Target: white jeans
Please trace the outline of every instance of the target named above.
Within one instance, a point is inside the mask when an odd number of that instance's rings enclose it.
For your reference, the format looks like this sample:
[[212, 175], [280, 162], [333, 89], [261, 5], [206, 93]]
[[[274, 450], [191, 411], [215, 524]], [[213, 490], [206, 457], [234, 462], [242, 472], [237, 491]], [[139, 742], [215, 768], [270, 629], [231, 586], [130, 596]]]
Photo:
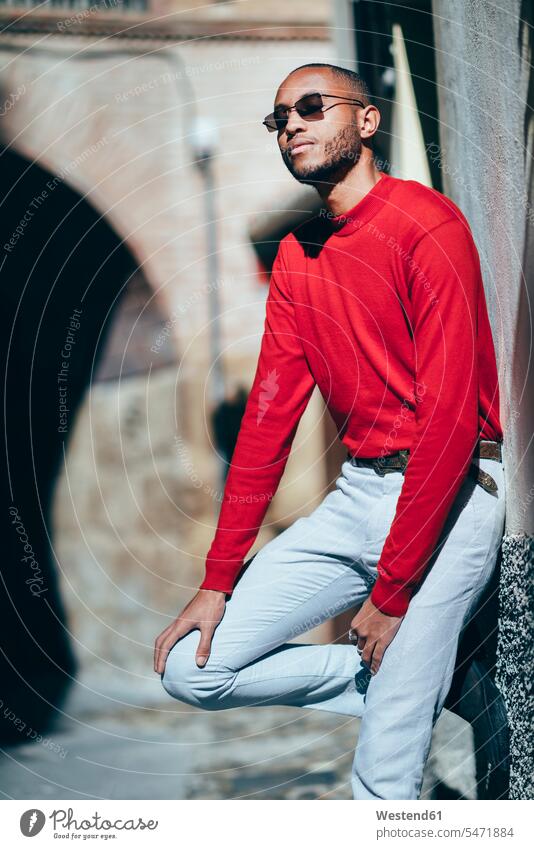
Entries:
[[237, 583], [213, 639], [211, 655], [203, 669], [196, 666], [195, 655], [200, 633], [196, 629], [178, 641], [169, 654], [161, 684], [177, 700], [211, 710], [272, 704], [324, 710], [362, 718], [352, 771], [352, 791], [355, 799], [418, 799], [434, 724], [441, 711], [452, 680], [459, 637], [494, 570], [504, 529], [505, 509], [505, 482], [502, 462], [483, 458], [475, 461], [496, 480], [498, 493], [489, 493], [467, 476], [451, 509], [434, 554], [431, 568], [413, 596], [400, 628], [385, 653], [379, 671], [372, 677], [351, 644], [316, 645], [287, 642], [340, 612], [363, 603], [377, 577], [376, 565], [395, 511], [404, 478], [400, 471], [378, 476], [372, 468], [356, 466], [348, 457], [343, 463], [335, 487], [311, 514], [298, 520], [258, 552]]

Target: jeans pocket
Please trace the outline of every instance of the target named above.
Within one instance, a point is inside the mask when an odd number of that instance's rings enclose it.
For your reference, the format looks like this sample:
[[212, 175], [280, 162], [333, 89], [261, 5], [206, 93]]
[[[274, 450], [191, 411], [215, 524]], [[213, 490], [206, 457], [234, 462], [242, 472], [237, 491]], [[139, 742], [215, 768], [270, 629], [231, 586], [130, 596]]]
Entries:
[[473, 489], [470, 502], [473, 513], [476, 532], [488, 537], [495, 533], [499, 534], [503, 530], [506, 496], [504, 474], [502, 463], [482, 457], [477, 462], [481, 469], [491, 475], [497, 486], [497, 492], [489, 492], [472, 478]]

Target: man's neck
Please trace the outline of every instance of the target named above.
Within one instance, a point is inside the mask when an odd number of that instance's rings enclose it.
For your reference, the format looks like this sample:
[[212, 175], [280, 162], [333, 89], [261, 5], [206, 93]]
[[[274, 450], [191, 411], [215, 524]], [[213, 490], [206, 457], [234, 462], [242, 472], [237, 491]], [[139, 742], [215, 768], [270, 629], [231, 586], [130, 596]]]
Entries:
[[373, 160], [364, 162], [360, 161], [335, 184], [320, 184], [316, 187], [323, 203], [332, 216], [341, 215], [354, 207], [374, 186], [381, 178], [381, 173], [376, 167]]

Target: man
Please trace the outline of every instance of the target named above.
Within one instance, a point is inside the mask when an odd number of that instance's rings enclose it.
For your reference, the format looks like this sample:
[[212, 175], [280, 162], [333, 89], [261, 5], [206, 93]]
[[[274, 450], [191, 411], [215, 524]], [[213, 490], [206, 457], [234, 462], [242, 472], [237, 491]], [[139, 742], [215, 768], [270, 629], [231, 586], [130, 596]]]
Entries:
[[[282, 240], [273, 268], [259, 362], [226, 483], [217, 530], [206, 560], [206, 576], [193, 600], [156, 641], [154, 663], [166, 691], [179, 700], [210, 709], [269, 704], [295, 705], [363, 717], [351, 775], [354, 799], [418, 799], [433, 727], [450, 688], [459, 638], [493, 572], [504, 527], [504, 491], [497, 371], [477, 252], [465, 217], [454, 203], [436, 190], [377, 171], [371, 144], [381, 118], [362, 79], [356, 73], [318, 62], [292, 71], [277, 90], [274, 111], [263, 123], [276, 134], [283, 160], [297, 181], [315, 186], [325, 208]], [[315, 510], [266, 544], [243, 569], [244, 562], [283, 473], [297, 425], [317, 384], [348, 452], [335, 487]], [[356, 645], [299, 645], [287, 642], [310, 626], [360, 604], [349, 634]]]

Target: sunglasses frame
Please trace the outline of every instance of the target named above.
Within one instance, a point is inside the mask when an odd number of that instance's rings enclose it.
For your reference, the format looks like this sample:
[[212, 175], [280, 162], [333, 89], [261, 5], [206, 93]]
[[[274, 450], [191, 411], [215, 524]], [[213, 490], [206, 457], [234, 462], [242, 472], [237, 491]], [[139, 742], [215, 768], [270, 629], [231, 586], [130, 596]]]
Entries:
[[[300, 116], [306, 120], [311, 116], [320, 112], [322, 113], [333, 107], [342, 103], [353, 103], [365, 108], [365, 104], [360, 100], [348, 98], [342, 95], [337, 95], [320, 92], [310, 92], [297, 100], [293, 106], [284, 108], [285, 117], [281, 118], [277, 118], [276, 113], [273, 112], [266, 116], [262, 123], [266, 127], [269, 132], [278, 132], [283, 130], [287, 124], [290, 112], [295, 109]], [[321, 105], [317, 108], [307, 114], [303, 114], [299, 108], [299, 104], [306, 99], [318, 95], [321, 99]], [[331, 97], [340, 98], [339, 102], [335, 103], [330, 106], [326, 106], [322, 101], [322, 97]], [[278, 120], [285, 121], [283, 126], [278, 125]], [[271, 125], [276, 122], [276, 126]]]

